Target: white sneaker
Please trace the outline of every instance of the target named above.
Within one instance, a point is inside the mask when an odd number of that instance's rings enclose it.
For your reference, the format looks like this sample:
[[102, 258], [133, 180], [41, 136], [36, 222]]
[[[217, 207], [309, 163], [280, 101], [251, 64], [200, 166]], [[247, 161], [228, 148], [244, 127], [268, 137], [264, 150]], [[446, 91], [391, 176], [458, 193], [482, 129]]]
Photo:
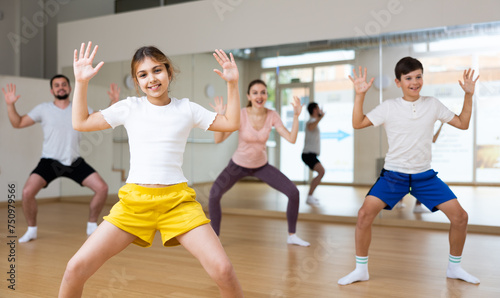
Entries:
[[312, 206], [319, 206], [320, 204], [319, 200], [315, 197], [311, 195], [309, 195], [306, 200], [306, 203]]
[[421, 205], [415, 205], [413, 209], [413, 213], [426, 213], [427, 211], [428, 210]]

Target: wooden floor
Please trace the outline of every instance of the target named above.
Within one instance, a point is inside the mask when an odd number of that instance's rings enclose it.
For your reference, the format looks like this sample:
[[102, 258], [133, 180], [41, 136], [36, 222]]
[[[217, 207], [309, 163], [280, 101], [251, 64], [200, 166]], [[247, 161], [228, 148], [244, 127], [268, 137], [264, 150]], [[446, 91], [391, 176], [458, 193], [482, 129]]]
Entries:
[[[349, 223], [356, 223], [357, 213], [370, 187], [334, 186], [319, 185], [314, 194], [320, 201], [320, 207], [311, 207], [305, 203], [309, 187], [305, 185], [298, 185], [301, 201], [299, 209], [299, 220], [318, 220], [322, 222]], [[239, 182], [225, 194], [221, 202], [224, 213], [263, 216], [278, 218], [286, 218], [284, 213], [288, 201], [286, 196], [260, 182]], [[500, 187], [491, 187], [451, 186], [452, 190], [457, 196], [460, 203], [469, 214], [469, 232], [476, 232], [500, 235]], [[409, 195], [403, 199], [405, 207], [401, 209], [383, 210], [373, 224], [377, 225], [449, 230], [449, 219], [441, 212], [413, 213], [413, 207], [416, 199]], [[211, 184], [195, 186], [198, 199], [204, 206], [208, 206], [208, 197]]]
[[[277, 215], [273, 219], [273, 208], [280, 209], [282, 202], [270, 203], [269, 212], [262, 215], [224, 214], [221, 240], [234, 266], [247, 297], [483, 297], [500, 297], [500, 236], [491, 234], [469, 233], [463, 256], [463, 267], [481, 280], [481, 284], [475, 285], [456, 280], [446, 279], [445, 274], [448, 258], [448, 235], [447, 231], [383, 226], [377, 225], [373, 227], [373, 238], [370, 254], [370, 281], [340, 287], [336, 281], [354, 268], [354, 225], [349, 223], [336, 223], [319, 216], [331, 207], [317, 208], [315, 220], [303, 219], [308, 214], [300, 213], [297, 234], [312, 244], [309, 248], [286, 245], [287, 226], [286, 221]], [[8, 290], [9, 252], [6, 220], [0, 231], [1, 244], [0, 249], [0, 297], [56, 297], [66, 263], [86, 239], [85, 231], [88, 212], [88, 204], [68, 202], [52, 202], [39, 205], [39, 232], [37, 240], [22, 244], [16, 243], [15, 251], [16, 261], [16, 291]], [[142, 248], [132, 245], [106, 263], [87, 283], [83, 297], [218, 297], [218, 290], [196, 260], [182, 247], [162, 248], [158, 234], [152, 248]], [[243, 183], [232, 190], [239, 190], [239, 195], [231, 200], [231, 192], [223, 201], [224, 205], [249, 195], [278, 196], [271, 189]], [[26, 226], [21, 210], [18, 208], [16, 230], [18, 235], [24, 233]], [[325, 206], [325, 200], [343, 200], [341, 191], [338, 197], [332, 195], [325, 199], [317, 193]], [[1, 218], [6, 219], [7, 209], [3, 206], [0, 210]], [[198, 194], [203, 204], [203, 189], [197, 188]], [[224, 206], [224, 210], [238, 210], [237, 206]], [[112, 206], [107, 205], [102, 213], [107, 213]], [[308, 206], [301, 206], [301, 212], [307, 210]]]

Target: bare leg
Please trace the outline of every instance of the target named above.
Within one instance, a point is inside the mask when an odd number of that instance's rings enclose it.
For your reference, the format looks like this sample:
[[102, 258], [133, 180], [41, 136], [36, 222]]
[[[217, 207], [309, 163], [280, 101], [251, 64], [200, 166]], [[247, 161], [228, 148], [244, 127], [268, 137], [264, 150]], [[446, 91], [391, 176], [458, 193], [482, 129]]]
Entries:
[[96, 230], [87, 240], [68, 263], [61, 283], [59, 294], [58, 298], [81, 297], [85, 283], [107, 260], [121, 251], [137, 238], [135, 236], [120, 229], [107, 221], [103, 221]]
[[216, 282], [222, 297], [243, 297], [243, 293], [235, 272], [233, 267], [220, 242], [219, 239], [211, 227], [207, 223], [177, 237], [178, 241], [194, 256], [198, 259], [203, 267], [212, 279]]
[[362, 206], [358, 212], [358, 216], [355, 235], [356, 251], [356, 256], [368, 256], [369, 247], [371, 242], [371, 232], [372, 224], [375, 218], [379, 213], [386, 205], [385, 203], [378, 198], [373, 196], [367, 196]]
[[467, 231], [468, 216], [465, 210], [462, 208], [457, 199], [453, 199], [437, 206], [450, 220], [449, 242], [450, 244], [450, 261], [447, 272], [447, 277], [451, 278], [460, 279], [475, 284], [479, 283], [479, 279], [471, 275], [461, 268], [460, 264]]
[[22, 193], [22, 197], [23, 211], [28, 224], [28, 226], [36, 226], [37, 224], [36, 218], [38, 209], [37, 208], [37, 203], [35, 197], [42, 188], [46, 186], [46, 181], [39, 175], [34, 173], [30, 175], [25, 184]]
[[316, 188], [320, 183], [325, 173], [325, 169], [324, 168], [320, 162], [319, 162], [314, 166], [313, 171], [315, 171], [319, 174], [311, 181], [309, 192], [309, 195], [312, 196]]
[[108, 185], [96, 171], [83, 180], [82, 185], [83, 185], [91, 189], [95, 193], [90, 203], [89, 212], [89, 222], [97, 222], [99, 215], [102, 210], [107, 198], [108, 190]]
[[349, 274], [338, 281], [339, 284], [344, 285], [350, 284], [357, 281], [364, 281], [369, 279], [368, 269], [367, 264], [369, 247], [371, 242], [371, 229], [373, 221], [378, 214], [386, 205], [385, 203], [378, 198], [373, 196], [367, 196], [363, 204], [358, 213], [358, 218], [356, 226], [355, 238], [356, 250], [356, 269]]
[[35, 198], [38, 193], [43, 187], [47, 185], [46, 181], [38, 174], [32, 173], [28, 178], [24, 186], [22, 193], [22, 202], [23, 210], [26, 220], [28, 224], [28, 230], [23, 236], [18, 239], [20, 243], [28, 242], [37, 238], [37, 211], [38, 213], [36, 198]]
[[468, 216], [465, 210], [461, 206], [456, 199], [454, 199], [436, 206], [436, 207], [442, 211], [447, 216], [450, 221], [449, 241], [450, 243], [450, 254], [457, 256], [461, 256], [465, 242], [467, 230]]

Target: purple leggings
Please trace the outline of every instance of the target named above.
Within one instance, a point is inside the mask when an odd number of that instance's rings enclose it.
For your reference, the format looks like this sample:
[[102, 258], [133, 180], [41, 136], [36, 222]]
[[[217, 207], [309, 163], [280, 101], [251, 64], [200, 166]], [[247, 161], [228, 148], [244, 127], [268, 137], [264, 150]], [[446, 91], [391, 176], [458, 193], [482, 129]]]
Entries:
[[223, 194], [227, 192], [235, 183], [244, 177], [249, 176], [253, 176], [261, 180], [288, 197], [287, 214], [288, 229], [289, 233], [295, 233], [298, 216], [299, 206], [299, 192], [295, 184], [276, 168], [268, 163], [261, 167], [253, 169], [241, 167], [230, 160], [228, 165], [221, 173], [214, 182], [210, 191], [209, 200], [209, 213], [212, 227], [218, 236], [220, 232], [221, 215], [221, 207], [220, 202]]

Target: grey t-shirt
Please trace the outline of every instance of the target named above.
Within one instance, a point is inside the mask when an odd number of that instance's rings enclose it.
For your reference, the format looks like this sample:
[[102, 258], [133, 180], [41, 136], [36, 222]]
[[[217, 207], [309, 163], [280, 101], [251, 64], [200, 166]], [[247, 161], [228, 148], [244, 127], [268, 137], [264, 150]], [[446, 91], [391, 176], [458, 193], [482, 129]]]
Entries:
[[[38, 105], [27, 114], [32, 120], [41, 124], [44, 136], [41, 158], [48, 158], [57, 160], [63, 164], [69, 166], [80, 156], [79, 149], [79, 145], [81, 137], [81, 133], [73, 129], [71, 116], [72, 104], [68, 105], [65, 109], [58, 108], [53, 102], [47, 102]], [[89, 108], [89, 113], [93, 112], [91, 108]]]
[[[305, 135], [305, 139], [303, 153], [313, 153], [319, 156], [320, 154], [320, 131], [318, 126], [317, 126], [312, 130], [307, 129], [307, 125], [306, 124]], [[308, 124], [315, 121], [317, 120], [314, 118], [310, 118], [307, 123]]]

